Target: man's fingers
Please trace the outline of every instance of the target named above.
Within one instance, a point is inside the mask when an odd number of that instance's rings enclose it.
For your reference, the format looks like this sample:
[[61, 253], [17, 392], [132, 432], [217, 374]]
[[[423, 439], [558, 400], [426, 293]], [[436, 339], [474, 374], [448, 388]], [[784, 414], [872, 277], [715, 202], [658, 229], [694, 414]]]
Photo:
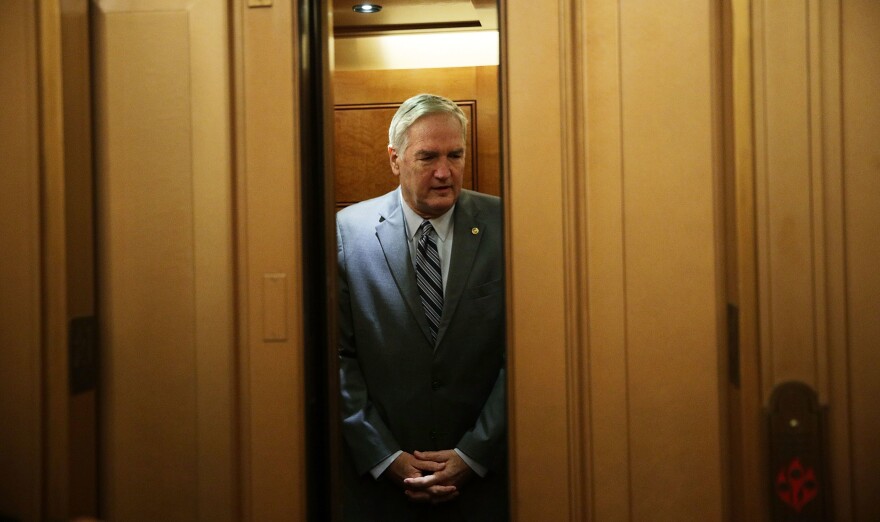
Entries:
[[430, 460], [424, 460], [417, 458], [411, 461], [411, 465], [417, 469], [421, 471], [431, 473], [435, 473], [444, 469], [446, 465], [444, 462], [438, 462]]
[[431, 487], [427, 490], [429, 494], [433, 497], [444, 497], [453, 494], [457, 493], [457, 489], [455, 486], [447, 485], [436, 485]]
[[418, 459], [428, 461], [440, 462], [444, 462], [448, 459], [448, 455], [443, 452], [429, 451], [424, 452], [420, 451], [416, 451], [412, 454]]
[[404, 480], [404, 485], [409, 488], [420, 490], [425, 489], [438, 484], [441, 481], [442, 477], [435, 475], [428, 475], [414, 478], [408, 478]]
[[417, 502], [430, 502], [435, 504], [447, 501], [457, 497], [459, 493], [454, 486], [445, 486], [438, 485], [422, 490], [405, 490], [406, 496], [411, 500]]

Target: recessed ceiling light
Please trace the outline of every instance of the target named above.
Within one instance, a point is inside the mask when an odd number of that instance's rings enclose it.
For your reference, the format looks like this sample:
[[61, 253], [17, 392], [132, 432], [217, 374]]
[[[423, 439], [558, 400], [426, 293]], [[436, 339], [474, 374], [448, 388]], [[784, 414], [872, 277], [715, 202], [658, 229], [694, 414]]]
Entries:
[[377, 4], [362, 3], [364, 4], [358, 4], [353, 6], [353, 11], [360, 13], [374, 13], [378, 12], [382, 10], [382, 6]]

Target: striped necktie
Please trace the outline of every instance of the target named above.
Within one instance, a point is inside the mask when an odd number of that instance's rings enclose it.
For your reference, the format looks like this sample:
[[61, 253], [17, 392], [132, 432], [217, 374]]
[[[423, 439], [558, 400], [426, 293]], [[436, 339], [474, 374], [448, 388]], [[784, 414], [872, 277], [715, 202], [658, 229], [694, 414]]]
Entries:
[[424, 220], [418, 229], [419, 235], [416, 257], [416, 276], [419, 292], [431, 333], [432, 342], [436, 342], [437, 333], [443, 306], [443, 289], [440, 260], [433, 227], [429, 221]]

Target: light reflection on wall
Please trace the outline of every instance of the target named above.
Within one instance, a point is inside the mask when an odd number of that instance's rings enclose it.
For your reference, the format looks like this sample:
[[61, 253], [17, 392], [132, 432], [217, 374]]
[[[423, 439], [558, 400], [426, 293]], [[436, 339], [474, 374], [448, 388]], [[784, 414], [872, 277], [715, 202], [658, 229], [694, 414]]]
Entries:
[[497, 31], [469, 31], [462, 32], [425, 33], [352, 37], [337, 37], [334, 42], [335, 70], [348, 70], [409, 69], [499, 65], [499, 36]]

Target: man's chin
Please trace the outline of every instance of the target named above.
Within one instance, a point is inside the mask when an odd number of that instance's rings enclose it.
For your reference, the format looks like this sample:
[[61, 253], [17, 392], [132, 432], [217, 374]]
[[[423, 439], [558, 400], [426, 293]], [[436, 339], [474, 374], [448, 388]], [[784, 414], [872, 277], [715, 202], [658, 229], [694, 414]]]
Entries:
[[455, 202], [454, 198], [451, 197], [440, 200], [434, 200], [426, 203], [423, 207], [425, 213], [430, 215], [433, 218], [438, 217], [444, 214], [452, 207]]

